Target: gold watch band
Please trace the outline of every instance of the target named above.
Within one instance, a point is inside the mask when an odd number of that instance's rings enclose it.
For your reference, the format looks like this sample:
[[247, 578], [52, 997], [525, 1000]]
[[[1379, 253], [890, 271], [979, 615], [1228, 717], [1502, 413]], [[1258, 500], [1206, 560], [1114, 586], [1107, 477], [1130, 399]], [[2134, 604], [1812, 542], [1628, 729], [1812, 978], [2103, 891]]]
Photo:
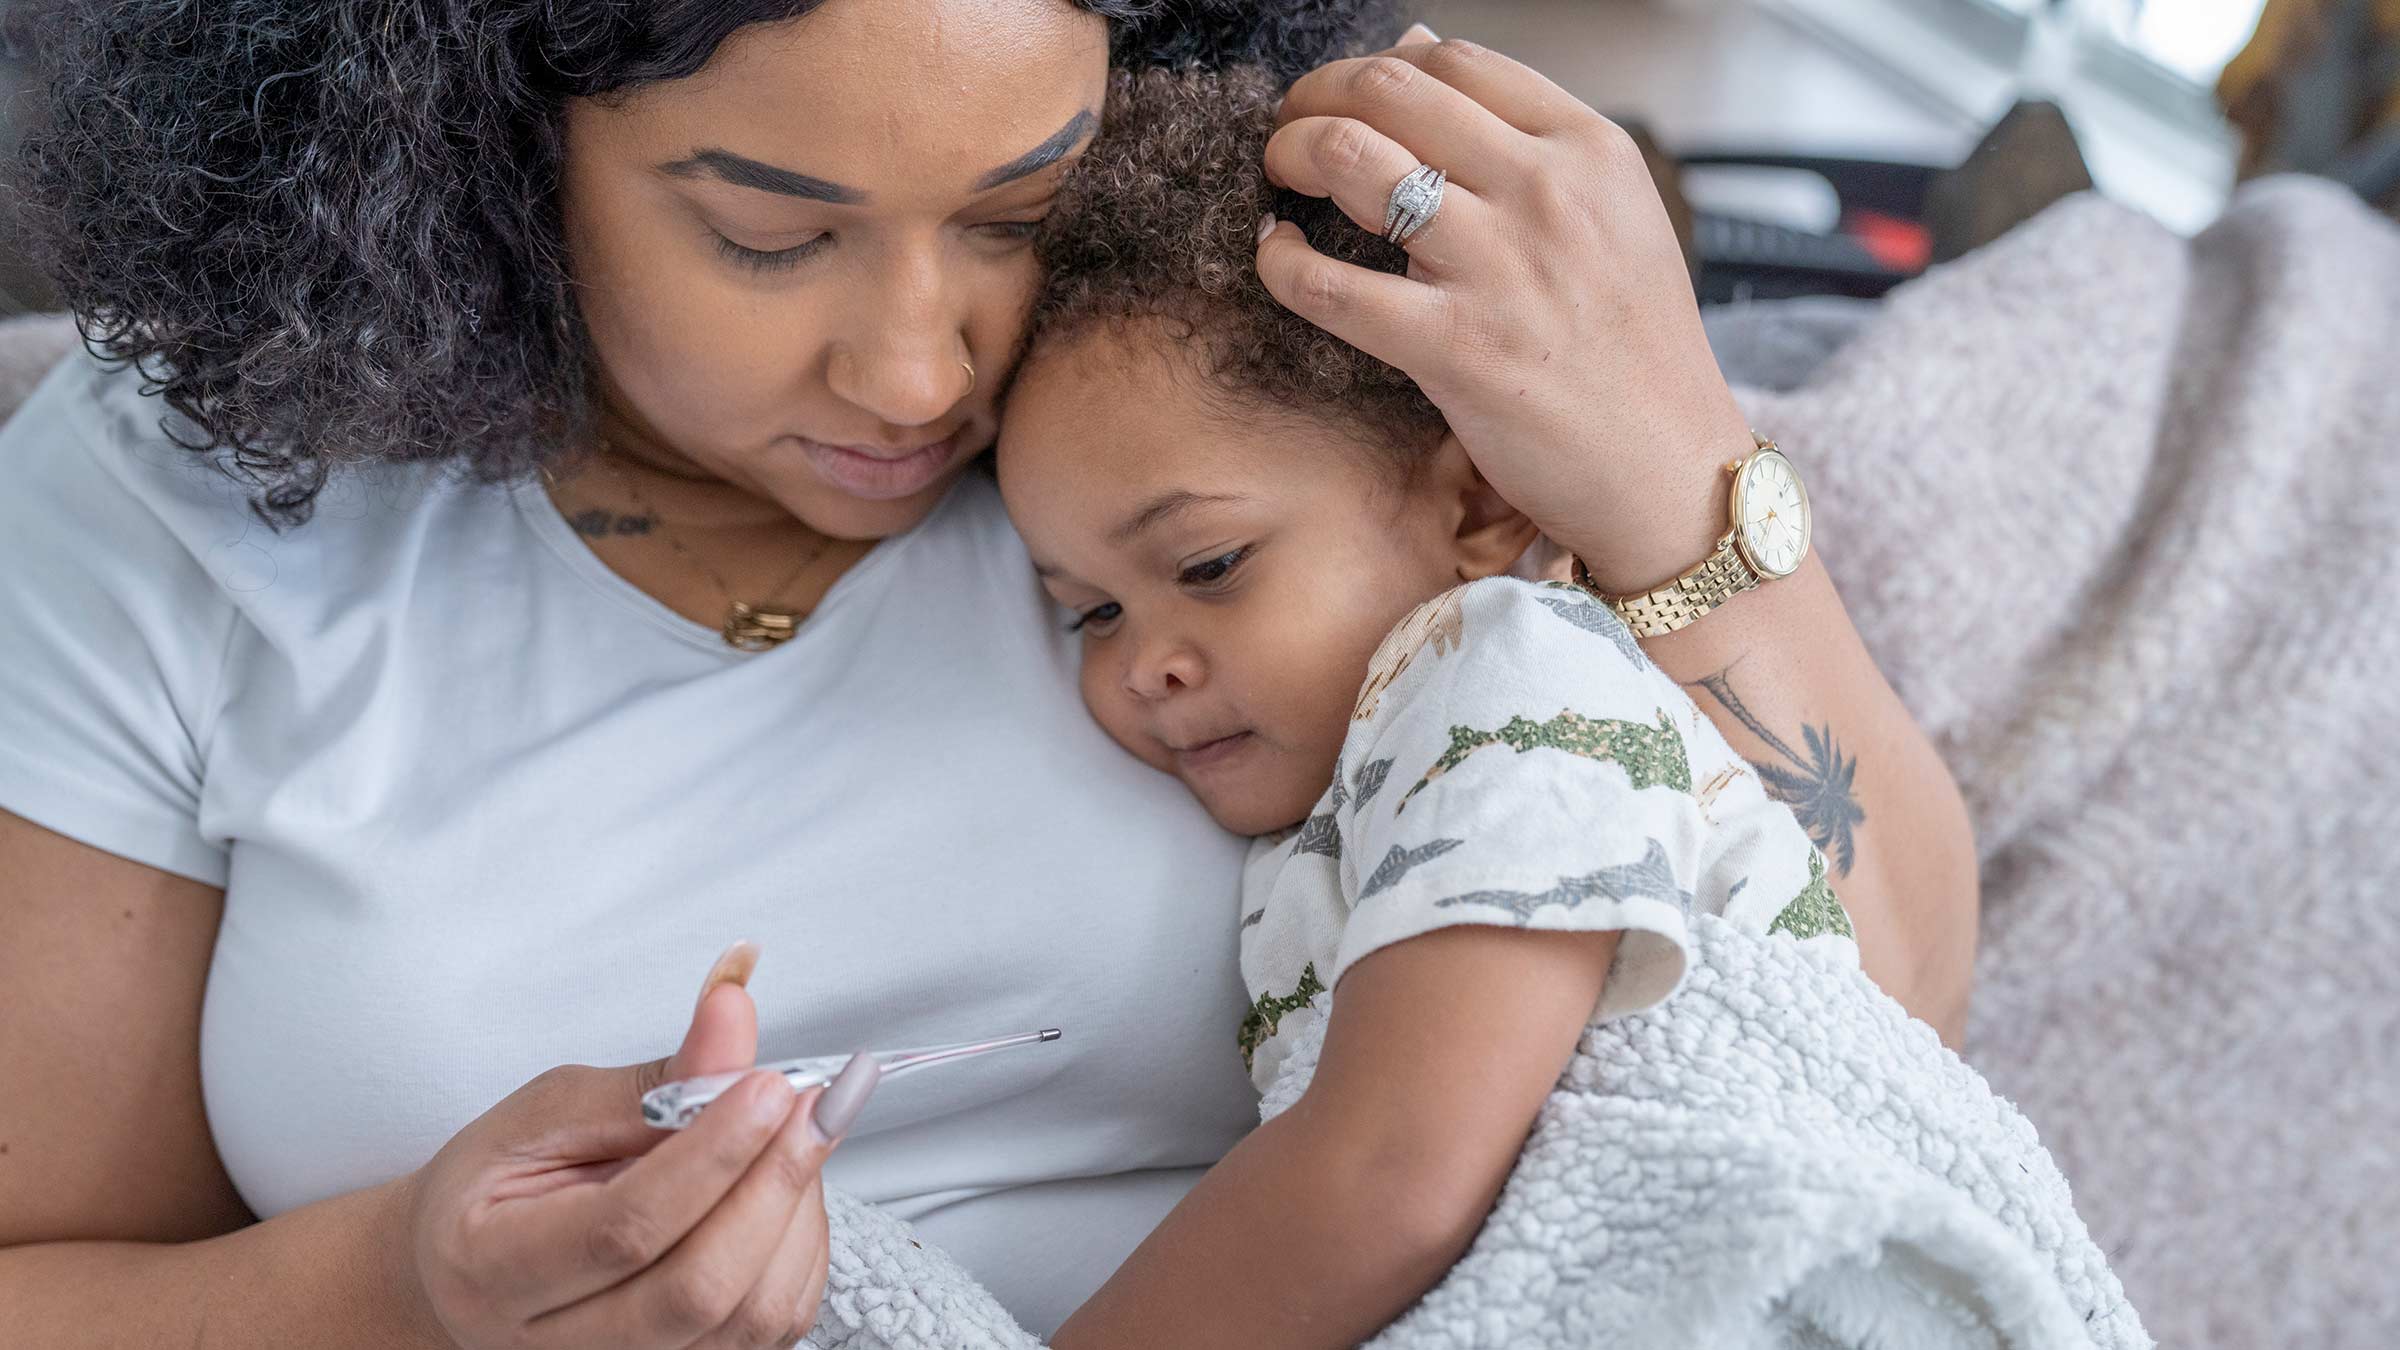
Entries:
[[1734, 533], [1730, 530], [1722, 536], [1709, 556], [1691, 569], [1663, 585], [1646, 592], [1627, 596], [1611, 596], [1599, 590], [1579, 556], [1574, 562], [1574, 580], [1608, 605], [1627, 625], [1636, 638], [1660, 636], [1684, 629], [1737, 594], [1756, 588], [1761, 580], [1736, 550]]

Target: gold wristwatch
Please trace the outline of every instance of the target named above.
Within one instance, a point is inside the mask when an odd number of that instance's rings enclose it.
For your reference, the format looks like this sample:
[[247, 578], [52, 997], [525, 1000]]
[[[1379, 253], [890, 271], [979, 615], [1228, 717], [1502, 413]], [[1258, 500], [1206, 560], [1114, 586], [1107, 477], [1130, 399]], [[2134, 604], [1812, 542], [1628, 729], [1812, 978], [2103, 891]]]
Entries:
[[1773, 442], [1754, 432], [1754, 453], [1725, 466], [1732, 477], [1730, 527], [1706, 559], [1663, 585], [1639, 594], [1618, 596], [1601, 593], [1580, 557], [1574, 559], [1574, 580], [1609, 606], [1638, 638], [1660, 636], [1685, 628], [1736, 595], [1796, 572], [1807, 555], [1811, 537], [1811, 515], [1807, 495], [1795, 467]]

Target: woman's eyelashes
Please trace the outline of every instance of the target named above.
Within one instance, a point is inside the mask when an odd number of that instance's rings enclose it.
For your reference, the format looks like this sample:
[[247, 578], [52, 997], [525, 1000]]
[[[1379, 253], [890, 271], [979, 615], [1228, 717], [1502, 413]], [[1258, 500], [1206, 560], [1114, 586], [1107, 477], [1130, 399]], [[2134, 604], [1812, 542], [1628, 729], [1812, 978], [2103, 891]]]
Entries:
[[[735, 242], [720, 232], [712, 231], [718, 253], [744, 270], [768, 273], [788, 271], [829, 248], [836, 238], [831, 232], [821, 233], [795, 246], [774, 250], [753, 249]], [[1046, 208], [1042, 215], [1031, 219], [992, 221], [969, 227], [977, 236], [991, 241], [1011, 251], [1030, 246], [1048, 217]]]
[[995, 222], [975, 228], [986, 237], [1006, 246], [1030, 245], [1039, 232], [1044, 220]]
[[770, 273], [790, 270], [830, 245], [834, 237], [829, 233], [821, 233], [798, 245], [780, 250], [758, 250], [745, 247], [720, 234], [716, 234], [716, 244], [720, 254], [738, 266], [751, 271]]

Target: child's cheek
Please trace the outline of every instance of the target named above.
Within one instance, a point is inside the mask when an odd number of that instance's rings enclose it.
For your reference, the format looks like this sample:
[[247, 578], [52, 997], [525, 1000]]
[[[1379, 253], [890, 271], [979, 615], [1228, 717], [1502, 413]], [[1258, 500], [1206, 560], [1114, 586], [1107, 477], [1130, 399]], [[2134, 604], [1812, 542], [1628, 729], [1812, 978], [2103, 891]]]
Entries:
[[1164, 748], [1142, 732], [1109, 654], [1088, 641], [1083, 650], [1079, 685], [1085, 707], [1094, 720], [1119, 747], [1151, 767], [1172, 773], [1173, 765]]

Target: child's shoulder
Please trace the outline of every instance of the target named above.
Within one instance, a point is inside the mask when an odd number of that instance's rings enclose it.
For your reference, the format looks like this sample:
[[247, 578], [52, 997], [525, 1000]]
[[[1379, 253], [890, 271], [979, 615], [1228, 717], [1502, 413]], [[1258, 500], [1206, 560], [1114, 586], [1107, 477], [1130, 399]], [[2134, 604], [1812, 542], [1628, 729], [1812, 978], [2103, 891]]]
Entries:
[[1571, 646], [1601, 643], [1635, 667], [1649, 668], [1651, 664], [1625, 623], [1602, 600], [1581, 586], [1559, 581], [1535, 581], [1503, 576], [1485, 579], [1457, 588], [1463, 602], [1490, 625], [1506, 626], [1537, 641], [1559, 641]]
[[1554, 581], [1534, 581], [1499, 575], [1458, 586], [1427, 603], [1396, 627], [1387, 645], [1442, 639], [1465, 651], [1484, 654], [1496, 648], [1555, 650], [1597, 648], [1594, 654], [1613, 653], [1626, 664], [1646, 671], [1653, 667], [1624, 622], [1602, 600], [1580, 586]]
[[1386, 692], [1405, 678], [1420, 684], [1437, 668], [1448, 667], [1461, 673], [1505, 669], [1524, 679], [1587, 677], [1612, 671], [1642, 679], [1658, 674], [1624, 623], [1599, 598], [1572, 584], [1495, 576], [1458, 586], [1424, 603], [1395, 625], [1371, 659], [1355, 715], [1360, 720], [1373, 717]]

